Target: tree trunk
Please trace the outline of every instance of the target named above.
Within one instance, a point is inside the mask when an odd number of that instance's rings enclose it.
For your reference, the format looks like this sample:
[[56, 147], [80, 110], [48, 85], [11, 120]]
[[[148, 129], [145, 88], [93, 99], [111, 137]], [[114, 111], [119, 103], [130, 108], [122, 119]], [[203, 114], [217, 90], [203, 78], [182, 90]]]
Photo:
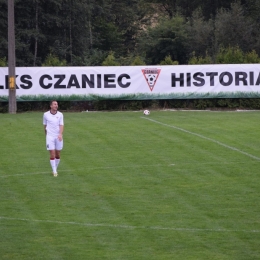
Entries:
[[91, 6], [89, 0], [88, 2], [88, 6], [89, 4], [88, 9], [88, 19], [89, 33], [90, 47], [90, 49], [92, 49], [93, 41], [92, 33], [91, 22], [91, 8], [90, 8]]
[[70, 16], [69, 30], [70, 44], [70, 58], [71, 66], [73, 62], [72, 51], [72, 5], [73, 1], [69, 2], [71, 3]]
[[36, 5], [35, 18], [35, 24], [36, 24], [35, 26], [36, 30], [35, 41], [34, 56], [33, 66], [36, 66], [37, 53], [38, 49], [38, 0], [35, 1]]

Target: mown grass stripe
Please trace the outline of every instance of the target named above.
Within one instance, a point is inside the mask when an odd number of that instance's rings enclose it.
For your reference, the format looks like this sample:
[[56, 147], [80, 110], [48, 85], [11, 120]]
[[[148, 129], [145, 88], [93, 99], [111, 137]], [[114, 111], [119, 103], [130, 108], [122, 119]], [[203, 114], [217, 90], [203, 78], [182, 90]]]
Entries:
[[217, 144], [229, 149], [236, 151], [242, 154], [252, 158], [256, 160], [260, 161], [260, 158], [258, 157], [243, 151], [237, 148], [230, 146], [218, 141], [211, 138], [209, 138], [200, 134], [192, 132], [182, 128], [178, 127], [177, 127], [173, 125], [166, 124], [153, 119], [145, 117], [140, 117], [142, 118], [158, 124], [173, 128], [186, 133], [199, 137], [212, 142], [217, 143]]

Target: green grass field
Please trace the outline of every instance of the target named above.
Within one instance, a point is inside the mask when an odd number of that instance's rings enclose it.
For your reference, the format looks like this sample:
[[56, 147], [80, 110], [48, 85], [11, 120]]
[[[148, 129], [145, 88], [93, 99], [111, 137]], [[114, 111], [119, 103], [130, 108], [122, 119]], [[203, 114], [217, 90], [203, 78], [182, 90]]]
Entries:
[[58, 178], [52, 176], [48, 153], [45, 149], [45, 138], [42, 123], [42, 113], [0, 114], [0, 134], [1, 138], [0, 157], [0, 259], [120, 259], [124, 260], [133, 259], [170, 259], [203, 259], [207, 260], [224, 259], [260, 259], [260, 112], [156, 111], [152, 111], [148, 117], [139, 112], [110, 112], [64, 113], [65, 123], [64, 142]]

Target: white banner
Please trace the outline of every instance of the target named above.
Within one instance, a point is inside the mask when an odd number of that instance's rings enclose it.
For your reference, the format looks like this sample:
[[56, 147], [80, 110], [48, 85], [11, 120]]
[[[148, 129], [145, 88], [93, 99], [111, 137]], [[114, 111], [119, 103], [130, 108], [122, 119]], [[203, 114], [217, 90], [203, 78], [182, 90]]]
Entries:
[[[73, 101], [107, 99], [135, 100], [154, 99], [184, 99], [207, 98], [260, 98], [260, 64], [233, 64], [231, 65], [185, 65], [163, 66], [123, 66], [101, 67], [16, 67], [16, 89], [17, 101], [45, 101], [53, 99], [68, 101]], [[8, 68], [0, 68], [0, 101], [8, 101]]]

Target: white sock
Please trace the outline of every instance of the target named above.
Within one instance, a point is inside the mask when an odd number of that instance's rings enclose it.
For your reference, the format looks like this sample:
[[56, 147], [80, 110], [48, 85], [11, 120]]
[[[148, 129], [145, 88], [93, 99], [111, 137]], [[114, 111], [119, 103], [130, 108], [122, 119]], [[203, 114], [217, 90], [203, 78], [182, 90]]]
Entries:
[[58, 166], [60, 162], [60, 158], [56, 159], [58, 158], [55, 158], [56, 170], [58, 169]]
[[50, 159], [50, 163], [52, 168], [53, 173], [57, 173], [55, 160], [54, 159]]

